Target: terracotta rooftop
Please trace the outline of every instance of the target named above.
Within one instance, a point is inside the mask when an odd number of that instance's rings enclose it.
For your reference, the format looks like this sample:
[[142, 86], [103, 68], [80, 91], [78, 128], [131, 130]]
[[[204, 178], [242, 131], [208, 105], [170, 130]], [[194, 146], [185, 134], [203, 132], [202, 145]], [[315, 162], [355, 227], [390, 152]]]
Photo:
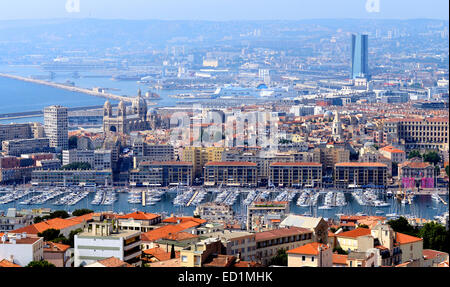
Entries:
[[405, 244], [421, 241], [424, 239], [416, 237], [401, 233], [397, 232], [396, 235], [396, 241], [400, 244]]
[[332, 257], [332, 263], [338, 265], [347, 265], [347, 261], [348, 255], [338, 254], [333, 254]]
[[[143, 254], [155, 257], [158, 261], [164, 261], [172, 259], [170, 257], [171, 253], [169, 250], [168, 252], [164, 250], [165, 249], [159, 247], [155, 247], [155, 248], [148, 249], [146, 250], [142, 250]], [[177, 251], [175, 253], [175, 258], [179, 258], [181, 252]]]
[[322, 165], [322, 164], [314, 162], [276, 162], [269, 165], [272, 166], [314, 166], [321, 167]]
[[433, 259], [440, 255], [448, 256], [448, 253], [443, 252], [430, 249], [424, 249], [423, 251], [423, 255], [425, 258], [426, 259]]
[[21, 233], [25, 232], [28, 234], [37, 234], [42, 232], [48, 229], [52, 229], [61, 230], [81, 223], [76, 220], [70, 219], [54, 218], [48, 220], [20, 228], [9, 233]]
[[256, 163], [248, 162], [233, 161], [227, 162], [219, 162], [215, 161], [217, 162], [209, 162], [204, 165], [207, 166], [249, 166], [256, 167], [257, 165]]
[[372, 162], [344, 162], [340, 163], [336, 163], [335, 166], [338, 167], [387, 167], [387, 165], [382, 163]]
[[70, 245], [61, 244], [59, 243], [49, 242], [45, 242], [44, 245], [44, 252], [63, 252], [67, 251], [70, 247]]
[[404, 167], [406, 167], [404, 166], [411, 168], [426, 168], [432, 165], [428, 164], [430, 163], [424, 162], [406, 162], [400, 166]]
[[3, 267], [22, 267], [19, 265], [15, 264], [12, 262], [6, 259], [4, 259], [0, 261], [0, 268]]
[[132, 267], [131, 265], [123, 261], [118, 258], [114, 257], [110, 257], [102, 260], [96, 261], [99, 263], [105, 266], [106, 267]]
[[277, 238], [290, 236], [294, 235], [312, 233], [309, 229], [298, 227], [291, 227], [287, 228], [283, 228], [272, 230], [260, 232], [255, 233], [255, 239], [258, 243], [258, 241], [262, 241], [269, 240]]
[[385, 151], [392, 153], [405, 153], [405, 152], [401, 150], [391, 146], [385, 146], [387, 147], [380, 148], [380, 150]]
[[192, 221], [198, 224], [199, 225], [203, 224], [207, 222], [208, 221], [200, 218], [190, 217], [179, 217], [173, 216], [175, 217], [166, 218], [162, 220], [162, 222], [167, 223], [178, 223], [176, 222], [180, 221], [180, 223], [191, 221]]
[[125, 219], [132, 218], [136, 220], [151, 220], [160, 217], [160, 215], [156, 214], [149, 213], [138, 211], [135, 212], [120, 216], [117, 217], [120, 219]]
[[319, 255], [319, 248], [321, 248], [324, 250], [328, 249], [329, 248], [327, 245], [320, 243], [316, 242], [312, 242], [288, 251], [285, 253], [292, 254], [298, 254], [315, 255]]
[[364, 228], [356, 228], [356, 229], [344, 232], [337, 234], [334, 235], [337, 237], [341, 237], [356, 238], [362, 236], [370, 235], [371, 233], [370, 229]]

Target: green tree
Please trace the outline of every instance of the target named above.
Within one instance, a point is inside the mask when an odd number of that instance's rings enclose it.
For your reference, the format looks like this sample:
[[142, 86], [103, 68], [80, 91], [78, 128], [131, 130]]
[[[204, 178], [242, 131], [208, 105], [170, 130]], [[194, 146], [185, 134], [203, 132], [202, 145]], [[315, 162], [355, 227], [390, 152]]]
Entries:
[[340, 247], [336, 247], [333, 249], [333, 253], [336, 252], [339, 254], [346, 255], [349, 253], [347, 252]]
[[286, 266], [288, 265], [288, 257], [285, 249], [280, 249], [277, 251], [277, 255], [272, 258], [269, 263], [269, 265]]
[[447, 176], [450, 176], [450, 165], [447, 165], [445, 168], [445, 169]]
[[81, 162], [75, 162], [70, 164], [62, 166], [61, 169], [64, 170], [87, 170], [91, 169], [91, 165], [89, 163]]
[[410, 159], [416, 157], [422, 158], [422, 156], [420, 152], [421, 151], [415, 150], [411, 151], [408, 155], [408, 159]]
[[55, 218], [62, 218], [64, 219], [70, 217], [70, 216], [67, 211], [62, 210], [58, 210], [53, 212], [50, 214], [50, 219]]
[[431, 249], [449, 253], [450, 250], [449, 233], [444, 226], [435, 222], [431, 222], [426, 224], [419, 230], [419, 237], [423, 238], [423, 249]]
[[76, 209], [78, 210], [74, 210], [72, 213], [73, 216], [80, 216], [88, 214], [93, 213], [93, 210], [87, 209]]
[[433, 151], [432, 151], [423, 155], [423, 159], [424, 161], [434, 165], [438, 164], [441, 160], [441, 158], [437, 152]]
[[69, 238], [65, 238], [65, 236], [61, 242], [62, 243], [68, 245], [70, 245], [73, 249], [74, 245], [74, 236], [77, 234], [82, 232], [83, 230], [81, 228], [77, 228], [79, 229], [73, 230], [69, 233]]
[[33, 223], [35, 224], [43, 221], [45, 219], [41, 218], [43, 217], [37, 216], [33, 218]]
[[43, 260], [41, 261], [32, 261], [25, 267], [38, 267], [42, 268], [51, 267], [57, 267], [53, 264], [48, 262], [48, 261]]
[[399, 218], [395, 220], [390, 220], [387, 222], [391, 227], [394, 231], [406, 234], [413, 236], [418, 236], [418, 229], [409, 224], [409, 223], [406, 218], [402, 217]]
[[357, 228], [367, 228], [368, 230], [369, 226], [365, 224], [361, 224], [357, 226], [359, 227]]
[[43, 237], [44, 239], [44, 241], [52, 241], [58, 238], [60, 238], [60, 231], [52, 228], [50, 229], [48, 229], [42, 232], [38, 233], [38, 237]]

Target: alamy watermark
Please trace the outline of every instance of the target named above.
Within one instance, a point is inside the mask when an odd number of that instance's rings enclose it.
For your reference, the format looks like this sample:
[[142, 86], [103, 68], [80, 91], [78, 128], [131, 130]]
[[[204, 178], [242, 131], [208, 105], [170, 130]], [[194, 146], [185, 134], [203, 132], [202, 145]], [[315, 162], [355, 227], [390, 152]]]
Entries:
[[262, 152], [271, 152], [277, 150], [280, 139], [284, 138], [284, 133], [279, 133], [279, 118], [277, 114], [270, 111], [241, 111], [240, 109], [226, 112], [204, 108], [198, 105], [194, 105], [192, 112], [177, 112], [171, 115], [170, 120], [170, 127], [171, 131], [170, 138], [171, 144], [177, 147], [219, 147], [230, 148], [237, 147], [239, 148], [258, 149]]
[[367, 0], [365, 7], [367, 12], [372, 13], [379, 13], [380, 11], [380, 0]]
[[80, 11], [80, 0], [67, 0], [65, 7], [66, 11], [69, 13], [79, 13]]

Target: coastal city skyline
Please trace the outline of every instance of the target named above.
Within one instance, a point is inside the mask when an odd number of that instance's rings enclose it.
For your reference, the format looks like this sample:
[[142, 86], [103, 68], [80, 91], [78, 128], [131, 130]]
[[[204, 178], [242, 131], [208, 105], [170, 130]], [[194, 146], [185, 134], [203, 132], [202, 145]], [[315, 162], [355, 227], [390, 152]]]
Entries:
[[[27, 2], [26, 11], [19, 13], [20, 0], [0, 12], [0, 267], [256, 267], [292, 267], [449, 267], [449, 200], [449, 21], [443, 12], [449, 3], [435, 0], [431, 6], [422, 1], [325, 1], [320, 4], [299, 1], [257, 2], [217, 1], [130, 1], [126, 4], [107, 1], [45, 0], [38, 4]], [[188, 272], [176, 276], [179, 283], [191, 281]], [[269, 275], [246, 274], [253, 283], [256, 275], [272, 282]], [[206, 274], [205, 284], [218, 281]]]

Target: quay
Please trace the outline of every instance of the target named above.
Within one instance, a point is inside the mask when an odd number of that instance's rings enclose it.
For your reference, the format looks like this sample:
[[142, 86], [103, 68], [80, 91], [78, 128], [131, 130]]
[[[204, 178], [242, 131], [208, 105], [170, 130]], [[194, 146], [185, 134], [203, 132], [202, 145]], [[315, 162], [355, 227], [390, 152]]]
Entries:
[[195, 192], [189, 201], [186, 206], [189, 207], [193, 201], [196, 197], [199, 192], [199, 190], [195, 191]]
[[[22, 81], [29, 82], [37, 84], [44, 85], [56, 88], [63, 89], [70, 91], [82, 93], [94, 96], [115, 100], [120, 101], [128, 102], [132, 102], [133, 98], [126, 97], [108, 93], [97, 92], [92, 90], [60, 84], [41, 80], [28, 78], [9, 74], [0, 73], [0, 77], [8, 78]], [[154, 103], [149, 103], [150, 105], [154, 105]]]

